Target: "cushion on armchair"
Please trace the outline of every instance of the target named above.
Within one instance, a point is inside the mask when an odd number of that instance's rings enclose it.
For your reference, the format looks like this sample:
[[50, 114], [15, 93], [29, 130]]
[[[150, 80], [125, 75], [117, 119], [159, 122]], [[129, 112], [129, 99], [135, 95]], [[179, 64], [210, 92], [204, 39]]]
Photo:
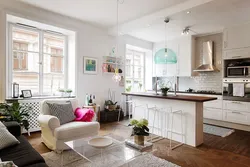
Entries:
[[93, 110], [89, 109], [85, 109], [77, 108], [75, 111], [75, 117], [76, 115], [75, 121], [79, 121], [90, 122], [92, 121], [95, 115], [95, 112]]
[[49, 107], [51, 115], [56, 116], [59, 120], [61, 125], [62, 125], [69, 122], [73, 121], [75, 118], [75, 117], [72, 106], [70, 101], [69, 101], [64, 104], [51, 103], [47, 103], [47, 104]]

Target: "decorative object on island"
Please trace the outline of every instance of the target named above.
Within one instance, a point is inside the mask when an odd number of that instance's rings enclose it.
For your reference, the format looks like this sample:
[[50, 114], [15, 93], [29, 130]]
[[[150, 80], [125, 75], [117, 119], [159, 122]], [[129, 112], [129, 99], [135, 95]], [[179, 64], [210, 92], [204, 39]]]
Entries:
[[84, 73], [87, 74], [97, 74], [98, 60], [96, 58], [84, 57], [83, 60], [84, 60], [83, 63]]
[[28, 119], [29, 115], [28, 113], [30, 109], [31, 111], [31, 107], [26, 107], [19, 104], [21, 103], [15, 102], [11, 104], [3, 103], [0, 104], [0, 111], [1, 109], [4, 113], [4, 115], [8, 116], [8, 120], [6, 121], [15, 121], [17, 122], [24, 128], [28, 131], [29, 129], [29, 124]]
[[166, 96], [168, 91], [169, 91], [169, 88], [167, 87], [162, 87], [161, 89], [163, 97], [164, 96]]
[[113, 102], [112, 100], [105, 100], [105, 109], [106, 109], [110, 111], [116, 110], [117, 106], [117, 104], [116, 106], [117, 102]]
[[15, 82], [13, 84], [13, 96], [11, 97], [15, 98], [18, 98], [19, 96], [19, 84]]
[[20, 91], [22, 92], [22, 97], [24, 98], [28, 98], [32, 97], [32, 95], [31, 90], [24, 90]]
[[134, 142], [139, 145], [144, 145], [144, 136], [149, 136], [149, 128], [147, 127], [148, 125], [148, 120], [144, 119], [139, 120], [139, 121], [135, 119], [132, 119], [130, 122], [129, 126], [133, 126], [132, 136], [134, 136]]

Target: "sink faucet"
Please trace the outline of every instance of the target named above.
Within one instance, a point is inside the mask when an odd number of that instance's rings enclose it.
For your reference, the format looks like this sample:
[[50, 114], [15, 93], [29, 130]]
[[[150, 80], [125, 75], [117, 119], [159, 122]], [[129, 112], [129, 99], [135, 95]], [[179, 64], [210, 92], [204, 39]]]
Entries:
[[158, 89], [158, 77], [156, 77], [155, 87], [155, 91], [156, 95], [158, 95], [158, 91], [157, 93]]

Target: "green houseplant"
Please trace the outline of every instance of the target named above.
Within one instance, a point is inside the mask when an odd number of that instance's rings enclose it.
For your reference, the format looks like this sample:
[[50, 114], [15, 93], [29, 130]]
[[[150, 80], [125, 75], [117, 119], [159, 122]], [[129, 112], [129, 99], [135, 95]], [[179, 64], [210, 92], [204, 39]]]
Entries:
[[169, 91], [169, 88], [167, 87], [162, 87], [161, 89], [163, 96], [166, 96], [168, 91]]
[[67, 89], [66, 88], [65, 93], [67, 93], [67, 95], [69, 98], [72, 92], [72, 90], [71, 89]]
[[59, 90], [58, 88], [58, 92], [60, 92], [62, 97], [64, 96], [65, 90], [60, 88]]
[[139, 145], [144, 145], [144, 136], [149, 136], [148, 120], [144, 119], [139, 120], [139, 121], [135, 119], [132, 119], [130, 122], [129, 126], [133, 126], [132, 136], [134, 136], [134, 142]]
[[29, 124], [28, 119], [29, 115], [28, 113], [31, 108], [32, 107], [26, 107], [19, 104], [21, 103], [15, 102], [11, 104], [3, 103], [0, 104], [0, 108], [4, 113], [5, 115], [9, 116], [8, 122], [9, 121], [15, 121], [17, 122], [28, 131], [29, 127]]
[[117, 105], [117, 102], [113, 102], [112, 100], [106, 100], [105, 103], [105, 108], [109, 110], [110, 111], [112, 111], [116, 109], [117, 107], [116, 103]]

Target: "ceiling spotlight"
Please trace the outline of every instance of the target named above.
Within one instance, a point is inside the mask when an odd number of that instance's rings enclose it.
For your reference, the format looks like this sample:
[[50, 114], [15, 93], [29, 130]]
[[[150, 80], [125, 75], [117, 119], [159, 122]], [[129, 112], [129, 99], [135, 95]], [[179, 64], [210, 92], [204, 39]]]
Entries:
[[189, 14], [192, 12], [190, 11], [185, 12], [188, 14]]
[[181, 34], [184, 35], [188, 35], [190, 30], [190, 28], [189, 27], [185, 27], [182, 32]]

